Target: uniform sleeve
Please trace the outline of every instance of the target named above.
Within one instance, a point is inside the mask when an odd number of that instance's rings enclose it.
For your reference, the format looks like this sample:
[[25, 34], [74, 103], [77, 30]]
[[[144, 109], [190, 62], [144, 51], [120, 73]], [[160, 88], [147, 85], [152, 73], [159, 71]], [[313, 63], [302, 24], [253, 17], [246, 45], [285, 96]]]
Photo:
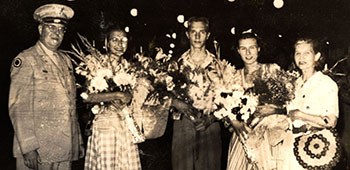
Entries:
[[22, 154], [32, 151], [39, 148], [39, 144], [37, 140], [35, 135], [34, 124], [34, 109], [33, 111], [34, 87], [33, 78], [34, 72], [31, 64], [27, 56], [24, 55], [24, 53], [21, 53], [13, 60], [11, 68], [11, 80], [9, 96], [9, 104], [8, 102], [9, 110], [9, 115], [12, 122], [16, 137], [19, 143]]

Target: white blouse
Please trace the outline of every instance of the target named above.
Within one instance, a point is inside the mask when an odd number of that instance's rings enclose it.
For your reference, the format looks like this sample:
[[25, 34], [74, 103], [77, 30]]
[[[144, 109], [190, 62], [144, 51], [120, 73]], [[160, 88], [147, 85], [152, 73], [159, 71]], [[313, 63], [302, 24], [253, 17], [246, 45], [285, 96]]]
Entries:
[[303, 112], [314, 115], [327, 116], [332, 115], [338, 117], [339, 113], [338, 106], [338, 87], [336, 83], [328, 76], [320, 72], [316, 72], [315, 74], [304, 83], [301, 76], [296, 82], [295, 97], [290, 103], [287, 107], [288, 111], [298, 109]]

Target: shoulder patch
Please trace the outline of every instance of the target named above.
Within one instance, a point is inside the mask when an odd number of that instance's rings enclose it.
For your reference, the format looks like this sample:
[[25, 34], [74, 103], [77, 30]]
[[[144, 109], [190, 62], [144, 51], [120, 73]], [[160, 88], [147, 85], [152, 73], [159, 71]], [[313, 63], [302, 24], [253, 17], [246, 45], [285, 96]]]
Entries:
[[17, 57], [18, 58], [15, 58], [12, 64], [14, 67], [18, 68], [22, 66], [22, 59]]

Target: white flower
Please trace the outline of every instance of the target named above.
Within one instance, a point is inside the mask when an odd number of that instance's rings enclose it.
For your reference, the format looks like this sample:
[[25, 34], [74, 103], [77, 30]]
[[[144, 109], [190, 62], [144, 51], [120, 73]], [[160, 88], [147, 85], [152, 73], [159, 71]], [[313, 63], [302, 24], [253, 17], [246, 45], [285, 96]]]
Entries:
[[194, 73], [190, 72], [189, 72], [188, 76], [189, 80], [193, 80], [194, 76], [195, 76]]
[[214, 112], [214, 116], [219, 119], [220, 119], [224, 118], [226, 110], [225, 108], [221, 108], [220, 110]]
[[102, 68], [102, 69], [97, 70], [96, 75], [98, 77], [103, 77], [110, 78], [114, 75], [113, 74], [112, 70], [106, 68]]
[[117, 73], [116, 74], [113, 78], [114, 83], [118, 86], [125, 85], [131, 85], [133, 87], [136, 83], [136, 77], [131, 74], [129, 74], [123, 71]]
[[91, 90], [90, 88], [88, 89], [92, 92], [97, 92], [95, 91], [99, 92], [107, 89], [108, 87], [108, 85], [106, 81], [103, 77], [98, 77], [100, 76], [92, 78], [91, 82], [90, 83]]
[[173, 83], [173, 78], [171, 76], [167, 76], [165, 82], [166, 80], [167, 89], [168, 91], [172, 91], [174, 89], [175, 85], [174, 81]]
[[[86, 71], [82, 71], [81, 70], [80, 75], [85, 76], [89, 75], [88, 74], [88, 72]], [[78, 72], [77, 74], [79, 74]]]
[[153, 69], [149, 69], [150, 74], [154, 76], [158, 75], [157, 74], [157, 71]]
[[91, 109], [92, 113], [94, 114], [98, 114], [100, 110], [100, 109], [99, 105], [94, 105]]
[[236, 115], [234, 115], [234, 114], [230, 112], [228, 115], [228, 118], [231, 120], [236, 120]]
[[242, 114], [242, 120], [247, 121], [249, 119], [250, 115], [249, 113], [245, 113], [247, 114]]
[[83, 92], [83, 94], [82, 92], [80, 96], [85, 100], [88, 98], [88, 94], [85, 92]]
[[162, 59], [168, 56], [164, 54], [162, 48], [155, 48], [159, 50], [158, 51], [156, 55], [155, 60], [157, 60], [157, 61]]

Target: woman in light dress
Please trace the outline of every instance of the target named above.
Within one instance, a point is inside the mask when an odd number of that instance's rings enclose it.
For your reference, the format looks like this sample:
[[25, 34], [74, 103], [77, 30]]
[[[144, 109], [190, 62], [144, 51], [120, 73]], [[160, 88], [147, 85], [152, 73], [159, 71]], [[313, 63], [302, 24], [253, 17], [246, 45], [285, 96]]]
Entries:
[[[102, 113], [95, 115], [92, 128], [92, 135], [88, 138], [87, 152], [85, 160], [85, 170], [132, 170], [140, 170], [141, 168], [138, 146], [132, 142], [132, 135], [126, 124], [125, 117], [122, 110], [131, 99], [131, 94], [127, 92], [112, 92], [108, 93], [90, 94], [85, 101], [91, 103], [110, 102], [114, 104], [106, 106], [106, 107]], [[105, 62], [111, 70], [117, 70], [124, 67], [127, 63], [123, 56], [127, 49], [128, 43], [127, 33], [119, 27], [111, 27], [107, 34], [107, 41], [108, 57], [106, 57]]]
[[322, 67], [323, 55], [321, 51], [319, 42], [313, 39], [307, 38], [302, 38], [297, 40], [294, 46], [295, 49], [294, 58], [296, 66], [301, 70], [302, 75], [296, 82], [295, 98], [288, 106], [288, 114], [293, 122], [293, 131], [288, 131], [288, 139], [285, 144], [286, 149], [284, 157], [288, 160], [285, 164], [284, 170], [293, 170], [304, 169], [298, 162], [293, 152], [295, 137], [308, 133], [311, 129], [316, 128], [322, 129], [325, 128], [333, 128], [336, 126], [338, 115], [338, 85], [328, 76], [319, 71]]
[[[249, 32], [247, 33], [243, 33], [238, 40], [238, 45], [237, 50], [242, 59], [244, 63], [244, 67], [236, 72], [239, 82], [244, 88], [246, 90], [254, 86], [254, 82], [257, 78], [261, 79], [263, 75], [270, 74], [274, 74], [275, 70], [280, 69], [280, 67], [276, 64], [263, 64], [258, 62], [258, 60], [260, 49], [258, 38], [254, 33]], [[238, 136], [243, 136], [243, 133], [247, 134], [252, 130], [244, 123], [240, 121], [235, 120], [231, 120], [231, 123], [236, 131], [233, 134], [229, 145], [228, 158], [227, 170], [240, 170], [263, 169], [263, 165], [259, 165], [255, 163], [253, 163], [247, 158], [247, 154], [242, 144], [241, 138]], [[264, 106], [259, 106], [255, 114], [270, 114], [275, 112], [275, 109], [269, 105], [262, 105]], [[268, 161], [269, 157], [266, 157], [265, 160]]]

